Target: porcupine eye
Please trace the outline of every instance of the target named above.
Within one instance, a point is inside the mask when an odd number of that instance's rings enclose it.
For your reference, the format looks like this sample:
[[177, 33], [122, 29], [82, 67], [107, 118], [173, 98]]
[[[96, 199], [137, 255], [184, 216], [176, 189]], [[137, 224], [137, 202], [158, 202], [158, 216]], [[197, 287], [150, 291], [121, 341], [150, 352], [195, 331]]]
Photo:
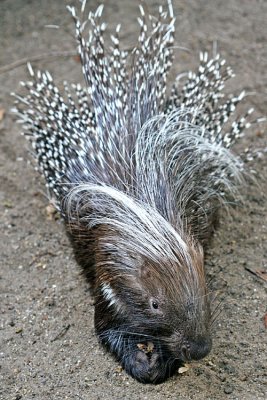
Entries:
[[159, 312], [159, 305], [158, 301], [152, 298], [151, 300], [150, 298], [150, 304], [152, 311], [157, 312]]
[[154, 309], [158, 309], [158, 303], [154, 301], [152, 302], [152, 306]]

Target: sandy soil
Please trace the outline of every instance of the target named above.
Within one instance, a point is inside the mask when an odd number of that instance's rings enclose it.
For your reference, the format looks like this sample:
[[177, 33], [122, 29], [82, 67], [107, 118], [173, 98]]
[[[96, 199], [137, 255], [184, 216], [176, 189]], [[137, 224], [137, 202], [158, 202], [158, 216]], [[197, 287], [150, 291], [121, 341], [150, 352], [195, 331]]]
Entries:
[[[0, 208], [1, 222], [0, 259], [1, 263], [0, 278], [1, 311], [0, 334], [0, 398], [4, 400], [38, 399], [195, 399], [266, 399], [266, 330], [263, 321], [266, 310], [266, 287], [264, 281], [251, 274], [247, 269], [266, 269], [267, 245], [266, 197], [267, 189], [267, 158], [254, 162], [258, 185], [250, 185], [245, 192], [245, 206], [238, 209], [233, 217], [224, 215], [208, 255], [207, 270], [213, 281], [213, 289], [222, 291], [221, 297], [224, 306], [214, 333], [214, 349], [205, 360], [193, 363], [187, 373], [175, 376], [163, 384], [156, 386], [139, 384], [122, 372], [114, 360], [100, 348], [94, 335], [93, 310], [87, 286], [79, 273], [60, 220], [49, 219], [43, 181], [31, 166], [27, 166], [28, 154], [27, 145], [9, 110], [12, 104], [9, 92], [19, 90], [19, 82], [28, 76], [25, 65], [0, 73], [0, 108], [6, 112], [0, 123]], [[198, 50], [211, 49], [213, 41], [218, 41], [218, 47], [236, 71], [237, 77], [229, 83], [229, 89], [238, 92], [244, 88], [254, 95], [247, 98], [245, 107], [254, 106], [257, 115], [266, 115], [267, 54], [266, 45], [266, 26], [267, 2], [259, 0], [176, 0], [174, 4], [177, 21], [176, 44], [190, 48], [190, 53], [177, 50], [173, 75], [197, 64]], [[53, 50], [75, 50], [72, 22], [62, 0], [2, 0], [0, 4], [0, 67], [25, 57], [30, 57]], [[104, 16], [110, 24], [123, 23], [122, 35], [127, 45], [134, 43], [137, 26], [138, 1], [108, 0]], [[75, 57], [47, 58], [39, 62], [33, 62], [34, 67], [49, 69], [58, 80], [81, 81], [80, 67]], [[266, 146], [266, 126], [253, 127], [242, 141], [240, 148]], [[160, 1], [146, 0], [151, 10], [155, 10]], [[46, 24], [61, 24], [61, 30], [46, 29]], [[98, 2], [91, 0], [88, 7], [94, 9]]]

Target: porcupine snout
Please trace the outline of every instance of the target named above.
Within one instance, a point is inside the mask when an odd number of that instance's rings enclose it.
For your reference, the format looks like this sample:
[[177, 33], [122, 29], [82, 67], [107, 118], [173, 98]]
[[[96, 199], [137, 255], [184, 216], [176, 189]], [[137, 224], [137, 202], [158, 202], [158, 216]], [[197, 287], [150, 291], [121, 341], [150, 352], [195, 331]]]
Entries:
[[195, 360], [199, 360], [207, 356], [211, 350], [212, 346], [212, 340], [210, 336], [201, 336], [193, 340], [188, 340], [186, 344], [182, 346], [181, 352], [182, 350], [183, 359], [186, 361]]

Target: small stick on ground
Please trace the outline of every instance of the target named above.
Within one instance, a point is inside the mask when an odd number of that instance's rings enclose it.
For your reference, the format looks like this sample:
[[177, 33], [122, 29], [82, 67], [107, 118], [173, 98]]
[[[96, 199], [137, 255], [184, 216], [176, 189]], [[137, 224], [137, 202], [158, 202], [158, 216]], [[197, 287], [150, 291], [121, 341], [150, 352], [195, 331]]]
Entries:
[[267, 271], [259, 269], [253, 270], [247, 267], [245, 267], [245, 271], [246, 270], [252, 274], [265, 281], [266, 283], [267, 281]]
[[51, 342], [53, 342], [59, 339], [60, 339], [66, 334], [69, 329], [71, 325], [69, 323], [67, 326], [63, 327], [61, 331], [60, 331], [58, 335], [56, 335], [52, 340], [51, 338]]
[[0, 74], [7, 72], [28, 63], [32, 63], [33, 62], [42, 60], [46, 58], [55, 57], [72, 57], [77, 55], [77, 50], [72, 50], [74, 51], [55, 51], [37, 55], [35, 56], [20, 59], [14, 62], [4, 66], [0, 67]]
[[46, 251], [42, 252], [38, 254], [35, 256], [34, 257], [30, 264], [28, 265], [31, 266], [36, 262], [36, 261], [44, 256], [48, 255], [54, 257], [57, 255], [57, 254], [50, 251]]

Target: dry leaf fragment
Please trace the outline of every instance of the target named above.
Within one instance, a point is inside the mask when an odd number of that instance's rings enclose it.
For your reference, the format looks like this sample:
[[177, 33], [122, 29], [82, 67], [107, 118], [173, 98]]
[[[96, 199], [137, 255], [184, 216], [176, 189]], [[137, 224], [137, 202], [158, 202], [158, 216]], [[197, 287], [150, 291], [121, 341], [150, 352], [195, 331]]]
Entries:
[[181, 374], [182, 374], [188, 371], [189, 369], [189, 365], [188, 364], [184, 364], [183, 366], [178, 369], [178, 373]]
[[143, 344], [141, 343], [137, 344], [138, 349], [142, 351], [147, 354], [148, 353], [152, 353], [154, 348], [154, 344], [151, 342], [146, 343], [148, 344]]
[[210, 366], [215, 366], [215, 364], [211, 361], [210, 360], [206, 363]]
[[137, 346], [139, 350], [144, 351], [144, 350], [146, 346], [144, 344], [138, 343]]
[[3, 204], [4, 207], [7, 208], [13, 208], [13, 204], [10, 202], [12, 201], [6, 200]]
[[267, 329], [267, 313], [266, 313], [263, 318], [265, 328]]
[[57, 210], [56, 209], [53, 204], [52, 205], [51, 203], [46, 206], [46, 211], [47, 219], [50, 220], [56, 219]]
[[256, 136], [259, 137], [263, 137], [264, 135], [264, 131], [263, 130], [260, 130], [256, 131]]
[[152, 342], [148, 342], [147, 347], [147, 351], [148, 353], [152, 353], [154, 348], [154, 344]]

